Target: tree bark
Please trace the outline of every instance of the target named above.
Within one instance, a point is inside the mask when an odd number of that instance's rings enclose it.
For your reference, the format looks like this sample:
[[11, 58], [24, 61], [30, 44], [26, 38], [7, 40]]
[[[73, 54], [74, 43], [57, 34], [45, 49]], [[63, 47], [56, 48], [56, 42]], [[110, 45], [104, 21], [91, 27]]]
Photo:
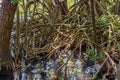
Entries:
[[60, 15], [66, 15], [68, 13], [67, 0], [54, 0], [56, 4], [57, 5], [58, 5]]
[[[10, 49], [9, 45], [10, 47], [10, 42], [11, 30], [13, 25], [13, 21], [15, 13], [17, 7], [17, 3], [11, 3], [11, 0], [2, 0], [2, 4], [0, 10], [0, 61], [2, 61], [1, 65], [5, 68], [1, 68], [3, 69], [0, 71], [0, 80], [2, 79], [1, 76], [1, 75], [5, 75], [1, 73], [1, 71], [3, 71], [8, 68], [12, 68], [13, 66], [13, 61], [10, 53]], [[7, 72], [11, 74], [11, 70], [5, 70], [7, 71], [6, 74]], [[13, 80], [11, 79], [5, 78], [4, 80]]]
[[2, 64], [8, 65], [8, 67], [11, 66], [12, 62], [12, 57], [11, 59], [10, 50], [9, 52], [10, 48], [9, 47], [10, 43], [10, 39], [11, 31], [13, 24], [14, 15], [17, 7], [17, 3], [11, 3], [11, 0], [3, 0], [2, 5], [0, 11], [0, 59], [2, 60]]

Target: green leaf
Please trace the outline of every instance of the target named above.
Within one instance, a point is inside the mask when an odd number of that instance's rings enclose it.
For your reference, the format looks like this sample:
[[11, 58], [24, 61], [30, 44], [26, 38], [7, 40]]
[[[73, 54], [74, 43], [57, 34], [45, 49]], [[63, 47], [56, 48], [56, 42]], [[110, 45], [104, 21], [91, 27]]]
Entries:
[[120, 48], [120, 44], [117, 44], [117, 47]]
[[15, 3], [20, 1], [22, 0], [11, 0], [12, 3]]

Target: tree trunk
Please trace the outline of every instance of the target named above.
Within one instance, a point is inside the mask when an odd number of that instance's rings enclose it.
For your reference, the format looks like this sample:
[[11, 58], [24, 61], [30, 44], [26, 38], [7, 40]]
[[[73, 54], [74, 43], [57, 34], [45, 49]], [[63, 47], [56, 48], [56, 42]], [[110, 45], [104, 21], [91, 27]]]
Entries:
[[59, 9], [60, 16], [61, 15], [66, 15], [68, 13], [67, 0], [54, 0]]
[[[11, 0], [2, 0], [2, 5], [0, 9], [0, 60], [2, 61], [1, 65], [5, 67], [6, 67], [4, 70], [7, 68], [11, 68], [13, 67], [13, 62], [12, 58], [10, 54], [10, 46], [9, 48], [10, 44], [10, 39], [11, 31], [13, 24], [14, 15], [17, 7], [17, 3], [11, 3]], [[6, 70], [7, 72], [5, 73], [9, 72], [8, 73], [11, 73], [11, 69], [10, 71], [8, 70]], [[0, 72], [1, 74], [0, 75], [5, 75]], [[11, 80], [9, 79], [3, 79], [6, 80]], [[2, 68], [1, 72], [3, 70]], [[1, 80], [1, 76], [0, 79]]]

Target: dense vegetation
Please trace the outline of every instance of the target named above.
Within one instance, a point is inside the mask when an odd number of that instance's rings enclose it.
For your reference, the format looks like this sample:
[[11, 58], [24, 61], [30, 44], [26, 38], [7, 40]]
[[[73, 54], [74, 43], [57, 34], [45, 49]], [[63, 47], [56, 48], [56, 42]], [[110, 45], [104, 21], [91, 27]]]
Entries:
[[[13, 24], [13, 26], [11, 21], [6, 22], [6, 18], [0, 18], [0, 54], [1, 61], [3, 61], [3, 65], [1, 62], [1, 65], [6, 67], [9, 68], [13, 67], [13, 71], [18, 71], [22, 69], [25, 64], [28, 68], [30, 63], [36, 64], [36, 60], [38, 61], [49, 61], [50, 59], [54, 59], [59, 65], [59, 66], [55, 72], [55, 73], [51, 79], [52, 80], [69, 80], [65, 77], [67, 72], [66, 67], [70, 60], [78, 59], [78, 55], [80, 57], [81, 61], [83, 64], [81, 65], [89, 65], [89, 61], [94, 63], [95, 66], [95, 64], [99, 64], [101, 65], [97, 70], [91, 77], [91, 78], [85, 80], [98, 80], [98, 78], [100, 78], [104, 80], [102, 76], [104, 75], [100, 76], [101, 74], [105, 74], [107, 80], [115, 80], [115, 75], [119, 80], [119, 74], [120, 74], [119, 70], [120, 66], [119, 67], [120, 49], [120, 0], [11, 0], [4, 0], [2, 4], [2, 6], [6, 6], [7, 8], [7, 6], [4, 2], [8, 3], [7, 2], [11, 5], [9, 10], [16, 10], [16, 11], [15, 15], [12, 11], [8, 13], [13, 13], [12, 16], [14, 16]], [[62, 63], [64, 52], [68, 55], [66, 63]], [[62, 75], [62, 79], [58, 72], [63, 69], [66, 70], [64, 73], [65, 76]], [[6, 28], [2, 31], [2, 27], [4, 24], [2, 23], [8, 24]], [[9, 39], [9, 38], [6, 39], [5, 34], [11, 35]], [[2, 36], [3, 38], [4, 36], [7, 41], [7, 43], [2, 40]], [[2, 16], [6, 17], [7, 13], [6, 12], [3, 16], [0, 12], [0, 17]], [[4, 7], [1, 7], [1, 11], [4, 11]], [[24, 72], [29, 72], [29, 67], [28, 69]], [[9, 27], [10, 23], [13, 27]], [[8, 52], [4, 52], [5, 48]], [[11, 56], [9, 52], [11, 52], [12, 56], [11, 58]], [[2, 45], [8, 45], [7, 47]], [[21, 63], [24, 61], [25, 59], [25, 63]], [[102, 71], [104, 67], [105, 71]], [[13, 7], [17, 9], [12, 9]], [[10, 44], [9, 46], [9, 42], [11, 40]], [[11, 16], [11, 15], [8, 15], [8, 17]], [[6, 33], [7, 31], [8, 29], [8, 33]], [[38, 58], [42, 59], [38, 60]], [[11, 34], [10, 33], [9, 31], [11, 31]], [[6, 32], [3, 31], [5, 30]]]

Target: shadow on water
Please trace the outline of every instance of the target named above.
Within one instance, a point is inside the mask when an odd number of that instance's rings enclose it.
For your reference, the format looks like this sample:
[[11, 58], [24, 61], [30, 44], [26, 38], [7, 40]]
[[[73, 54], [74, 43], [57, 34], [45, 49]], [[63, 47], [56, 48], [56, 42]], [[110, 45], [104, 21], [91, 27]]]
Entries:
[[0, 72], [0, 80], [14, 80], [13, 71], [11, 70], [7, 70], [6, 68], [2, 68], [2, 70]]

